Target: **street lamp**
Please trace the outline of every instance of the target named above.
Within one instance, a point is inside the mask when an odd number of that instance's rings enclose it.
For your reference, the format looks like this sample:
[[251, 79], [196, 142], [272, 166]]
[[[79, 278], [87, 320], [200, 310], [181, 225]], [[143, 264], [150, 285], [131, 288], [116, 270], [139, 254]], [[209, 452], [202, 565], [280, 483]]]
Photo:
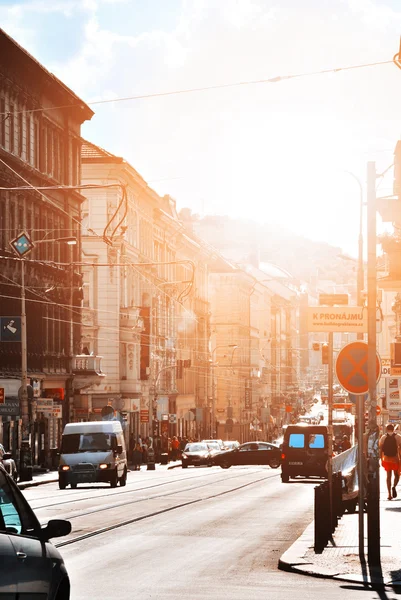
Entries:
[[26, 315], [25, 278], [25, 256], [34, 249], [37, 244], [55, 242], [64, 242], [70, 245], [76, 244], [78, 240], [74, 237], [64, 237], [52, 239], [44, 239], [33, 242], [27, 232], [21, 232], [17, 237], [10, 241], [10, 244], [16, 254], [20, 258], [21, 270], [21, 372], [20, 405], [22, 425], [22, 441], [27, 442], [29, 438], [29, 409], [28, 405], [27, 372], [27, 338]]
[[211, 427], [211, 438], [215, 438], [217, 434], [216, 421], [216, 415], [215, 417], [216, 409], [216, 387], [214, 373], [214, 367], [218, 365], [215, 363], [214, 354], [218, 348], [231, 348], [233, 349], [232, 353], [230, 367], [232, 364], [234, 351], [238, 348], [238, 344], [224, 344], [222, 345], [217, 345], [211, 352], [211, 366], [212, 374], [211, 372], [212, 380], [212, 404]]

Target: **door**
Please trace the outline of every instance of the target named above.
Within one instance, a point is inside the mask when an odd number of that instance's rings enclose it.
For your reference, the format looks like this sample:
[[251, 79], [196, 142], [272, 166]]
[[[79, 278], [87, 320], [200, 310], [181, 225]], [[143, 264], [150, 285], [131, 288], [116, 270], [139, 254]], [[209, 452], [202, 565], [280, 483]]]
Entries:
[[255, 453], [257, 450], [257, 443], [249, 443], [241, 446], [239, 450], [235, 453], [237, 458], [237, 464], [242, 465], [248, 465], [257, 464], [254, 462], [256, 459]]
[[255, 464], [262, 465], [268, 465], [270, 461], [275, 455], [273, 450], [272, 447], [267, 444], [259, 443], [258, 446], [258, 451], [255, 456], [256, 460]]
[[0, 562], [1, 566], [0, 587], [0, 596], [1, 600], [15, 600], [17, 597], [17, 589], [18, 563], [13, 545], [12, 544], [9, 537], [5, 532], [5, 525], [0, 516]]
[[17, 494], [22, 494], [10, 486], [5, 475], [0, 470], [0, 528], [2, 523], [13, 548], [16, 565], [14, 572], [16, 576], [16, 590], [19, 600], [47, 599], [52, 578], [52, 560], [47, 556], [45, 545], [36, 538], [39, 526], [34, 514], [27, 503]]

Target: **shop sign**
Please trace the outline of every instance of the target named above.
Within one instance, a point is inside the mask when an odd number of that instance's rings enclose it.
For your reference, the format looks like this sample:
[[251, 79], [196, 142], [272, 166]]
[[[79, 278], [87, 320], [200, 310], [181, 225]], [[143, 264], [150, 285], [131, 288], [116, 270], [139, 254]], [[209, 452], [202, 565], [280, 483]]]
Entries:
[[42, 390], [42, 394], [44, 398], [51, 398], [59, 401], [60, 400], [64, 400], [65, 396], [65, 392], [64, 388], [47, 388]]
[[141, 411], [140, 409], [140, 422], [143, 423], [148, 423], [149, 421], [149, 410], [142, 409]]
[[14, 397], [5, 397], [5, 402], [0, 405], [0, 415], [5, 416], [16, 416], [20, 414], [20, 403], [18, 399]]

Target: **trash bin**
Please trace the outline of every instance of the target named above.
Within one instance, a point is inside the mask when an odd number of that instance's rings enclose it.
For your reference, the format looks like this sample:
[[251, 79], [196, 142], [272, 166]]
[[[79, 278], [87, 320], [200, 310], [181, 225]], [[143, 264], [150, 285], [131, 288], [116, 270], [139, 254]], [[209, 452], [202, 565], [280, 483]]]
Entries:
[[160, 464], [168, 464], [169, 460], [168, 453], [161, 453], [160, 460]]
[[19, 481], [32, 481], [32, 473], [33, 469], [32, 464], [32, 451], [29, 445], [29, 442], [22, 442], [21, 445], [19, 457]]
[[148, 453], [147, 470], [155, 470], [155, 453], [153, 448], [148, 448]]

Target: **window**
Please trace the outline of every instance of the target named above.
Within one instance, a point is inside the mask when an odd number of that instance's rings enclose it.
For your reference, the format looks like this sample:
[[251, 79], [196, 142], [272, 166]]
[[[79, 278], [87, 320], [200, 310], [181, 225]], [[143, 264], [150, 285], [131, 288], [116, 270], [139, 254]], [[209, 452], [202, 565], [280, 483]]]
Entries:
[[35, 168], [39, 169], [40, 159], [40, 130], [39, 123], [35, 121], [34, 126], [34, 164]]
[[5, 531], [10, 533], [32, 535], [35, 533], [39, 526], [34, 517], [29, 511], [29, 509], [23, 499], [17, 496], [10, 487], [4, 474], [0, 472], [0, 531]]
[[14, 130], [15, 125], [14, 122], [14, 105], [10, 105], [10, 114], [8, 119], [9, 125], [9, 150], [10, 152], [14, 152], [15, 147]]
[[94, 452], [98, 451], [105, 452], [110, 450], [116, 447], [116, 439], [114, 434], [112, 434], [101, 432], [94, 432], [92, 433], [77, 433], [64, 435], [62, 439], [61, 452], [65, 454], [82, 453], [87, 451]]
[[26, 113], [26, 117], [25, 115], [26, 121], [26, 160], [29, 164], [31, 161], [31, 118], [30, 113]]
[[319, 448], [323, 449], [325, 446], [324, 439], [324, 435], [322, 434], [311, 434], [309, 437], [309, 447], [312, 448]]
[[289, 447], [292, 448], [304, 448], [305, 444], [305, 437], [303, 433], [291, 433], [289, 439]]
[[8, 117], [4, 114], [6, 111], [5, 104], [5, 100], [4, 98], [0, 98], [0, 113], [1, 113], [0, 117], [1, 121], [0, 126], [0, 145], [4, 147], [5, 145], [5, 133], [6, 121]]
[[23, 123], [23, 113], [19, 111], [18, 116], [18, 153], [20, 157], [22, 157], [23, 151], [23, 137], [24, 132]]

